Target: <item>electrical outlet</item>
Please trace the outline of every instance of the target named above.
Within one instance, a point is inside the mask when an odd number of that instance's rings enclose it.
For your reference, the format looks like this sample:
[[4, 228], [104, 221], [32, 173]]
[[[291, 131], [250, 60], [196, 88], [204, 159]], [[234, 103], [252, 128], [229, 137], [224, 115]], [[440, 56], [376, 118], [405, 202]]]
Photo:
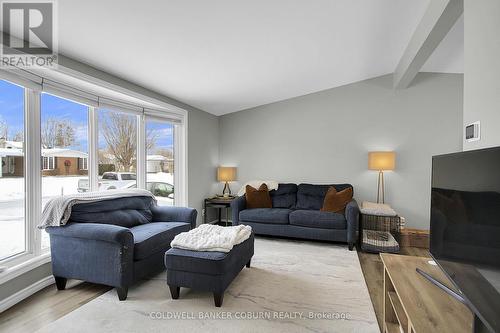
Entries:
[[205, 209], [202, 209], [202, 217], [204, 217], [206, 213]]
[[477, 141], [481, 139], [481, 133], [480, 122], [478, 121], [468, 125], [465, 127], [465, 131], [466, 141], [469, 142]]

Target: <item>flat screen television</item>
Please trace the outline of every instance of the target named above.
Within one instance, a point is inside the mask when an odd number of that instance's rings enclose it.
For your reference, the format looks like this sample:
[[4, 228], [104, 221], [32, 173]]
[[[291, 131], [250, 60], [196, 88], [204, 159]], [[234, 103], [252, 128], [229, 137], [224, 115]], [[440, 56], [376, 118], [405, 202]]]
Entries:
[[434, 156], [432, 162], [431, 214], [430, 223], [430, 254], [458, 289], [465, 302], [475, 314], [476, 332], [482, 324], [482, 331], [500, 332], [500, 147]]

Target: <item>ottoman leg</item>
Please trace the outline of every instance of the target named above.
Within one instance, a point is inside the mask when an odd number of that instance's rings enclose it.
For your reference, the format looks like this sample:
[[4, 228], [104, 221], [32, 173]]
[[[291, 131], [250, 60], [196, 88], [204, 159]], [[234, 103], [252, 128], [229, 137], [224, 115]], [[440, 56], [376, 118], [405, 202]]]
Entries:
[[214, 302], [216, 307], [221, 307], [223, 302], [224, 293], [214, 293]]
[[251, 264], [251, 260], [250, 258], [246, 265], [247, 268], [250, 268]]
[[172, 299], [178, 299], [179, 297], [180, 289], [181, 288], [177, 286], [173, 286], [169, 285], [169, 287], [171, 294]]

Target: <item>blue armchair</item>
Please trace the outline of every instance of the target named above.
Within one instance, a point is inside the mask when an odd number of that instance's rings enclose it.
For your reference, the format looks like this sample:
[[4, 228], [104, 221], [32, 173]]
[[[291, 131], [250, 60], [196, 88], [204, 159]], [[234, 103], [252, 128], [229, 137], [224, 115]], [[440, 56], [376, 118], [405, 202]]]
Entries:
[[170, 247], [170, 242], [178, 234], [196, 227], [197, 210], [190, 208], [154, 206], [151, 197], [129, 197], [75, 205], [67, 225], [59, 227], [50, 227], [46, 229], [50, 236], [53, 275], [59, 290], [65, 290], [67, 278], [72, 278], [116, 287], [119, 299], [126, 300], [129, 286], [144, 277], [164, 270], [163, 258], [165, 253]]

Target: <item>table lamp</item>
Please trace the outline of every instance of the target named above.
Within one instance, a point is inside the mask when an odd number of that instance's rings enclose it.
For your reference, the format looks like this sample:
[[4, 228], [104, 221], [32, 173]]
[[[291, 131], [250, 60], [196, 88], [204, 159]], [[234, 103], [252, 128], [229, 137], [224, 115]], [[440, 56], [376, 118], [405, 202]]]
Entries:
[[377, 198], [377, 203], [384, 203], [384, 178], [383, 171], [391, 170], [395, 170], [395, 152], [391, 151], [377, 151], [373, 152], [368, 152], [368, 166], [369, 170], [374, 170], [379, 171], [378, 181]]
[[223, 191], [223, 195], [224, 197], [228, 197], [231, 195], [231, 191], [228, 182], [237, 180], [236, 179], [236, 172], [237, 168], [235, 167], [227, 167], [219, 166], [217, 170], [217, 180], [220, 182], [225, 182], [225, 185]]

